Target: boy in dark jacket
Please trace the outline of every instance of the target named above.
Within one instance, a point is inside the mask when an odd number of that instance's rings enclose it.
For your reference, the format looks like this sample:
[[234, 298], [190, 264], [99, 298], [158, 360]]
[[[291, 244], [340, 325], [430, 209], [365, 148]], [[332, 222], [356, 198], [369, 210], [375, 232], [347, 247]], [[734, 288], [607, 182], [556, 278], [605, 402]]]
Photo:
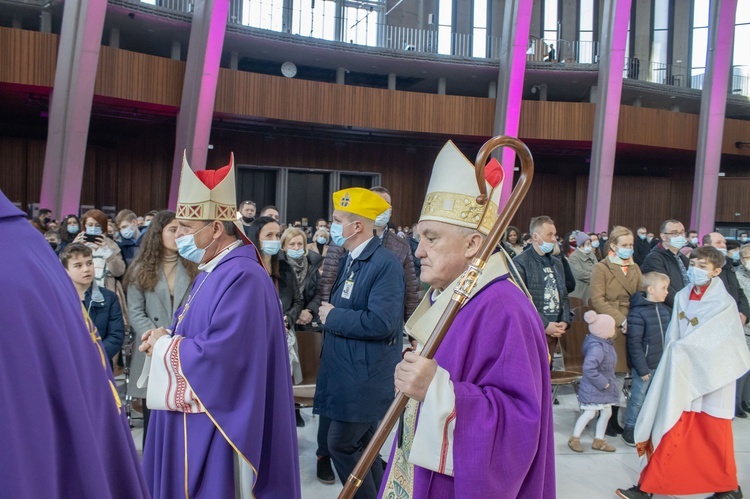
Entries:
[[664, 345], [664, 336], [670, 320], [670, 313], [664, 302], [669, 292], [669, 277], [659, 272], [650, 272], [642, 276], [642, 287], [645, 292], [635, 293], [632, 297], [627, 321], [628, 333], [626, 337], [628, 362], [632, 375], [632, 383], [625, 416], [622, 439], [628, 446], [635, 446], [634, 437], [634, 430], [637, 418], [646, 395], [652, 375], [662, 356]]

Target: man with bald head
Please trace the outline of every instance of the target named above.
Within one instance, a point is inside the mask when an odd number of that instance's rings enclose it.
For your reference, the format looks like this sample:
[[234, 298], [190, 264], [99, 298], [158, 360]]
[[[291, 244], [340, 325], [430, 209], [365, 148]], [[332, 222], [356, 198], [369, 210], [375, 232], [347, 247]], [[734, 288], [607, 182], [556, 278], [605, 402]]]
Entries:
[[[553, 434], [548, 354], [542, 322], [532, 302], [509, 277], [504, 254], [496, 253], [490, 257], [475, 287], [452, 323], [434, 358], [428, 360], [414, 352], [407, 352], [395, 370], [395, 388], [410, 398], [400, 425], [381, 492], [382, 497], [432, 498], [475, 497], [553, 497], [555, 493]], [[432, 287], [407, 323], [407, 332], [418, 341], [418, 350], [426, 343], [449, 303], [461, 275], [477, 255], [497, 218], [503, 171], [495, 160], [486, 169], [488, 202], [485, 206], [475, 203], [479, 193], [473, 166], [452, 143], [448, 142], [437, 158], [418, 226], [419, 244], [415, 254], [422, 262], [421, 280]]]
[[725, 236], [717, 232], [712, 232], [705, 235], [702, 240], [703, 246], [711, 246], [719, 250], [725, 258], [726, 262], [719, 277], [722, 281], [726, 289], [737, 304], [741, 321], [743, 325], [747, 322], [747, 318], [750, 317], [750, 305], [745, 294], [741, 288], [737, 279], [732, 260], [727, 257], [727, 248]]

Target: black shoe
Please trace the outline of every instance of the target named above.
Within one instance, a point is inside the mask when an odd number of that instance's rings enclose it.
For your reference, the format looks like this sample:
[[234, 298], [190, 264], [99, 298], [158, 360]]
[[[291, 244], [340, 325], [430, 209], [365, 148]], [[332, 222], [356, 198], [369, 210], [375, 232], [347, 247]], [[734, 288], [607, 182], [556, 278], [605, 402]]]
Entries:
[[317, 478], [321, 483], [328, 484], [335, 484], [335, 476], [332, 468], [331, 461], [330, 457], [326, 456], [319, 456], [317, 462]]
[[742, 499], [743, 495], [740, 486], [738, 489], [733, 491], [722, 492], [718, 492], [708, 498], [709, 499]]
[[635, 447], [634, 434], [634, 429], [632, 428], [625, 427], [621, 436], [622, 441], [627, 445], [631, 447]]
[[618, 497], [626, 499], [650, 499], [652, 496], [652, 494], [641, 491], [639, 485], [636, 485], [626, 490], [624, 489], [617, 489], [616, 494]]
[[618, 419], [619, 407], [612, 407], [612, 414], [609, 420], [605, 433], [608, 436], [616, 436], [623, 433], [623, 428], [619, 424]]
[[296, 408], [295, 412], [296, 418], [296, 426], [299, 427], [303, 427], [305, 426], [305, 422], [301, 415], [300, 410]]
[[745, 419], [748, 417], [747, 413], [744, 411], [738, 406], [737, 408], [736, 406], [735, 417]]

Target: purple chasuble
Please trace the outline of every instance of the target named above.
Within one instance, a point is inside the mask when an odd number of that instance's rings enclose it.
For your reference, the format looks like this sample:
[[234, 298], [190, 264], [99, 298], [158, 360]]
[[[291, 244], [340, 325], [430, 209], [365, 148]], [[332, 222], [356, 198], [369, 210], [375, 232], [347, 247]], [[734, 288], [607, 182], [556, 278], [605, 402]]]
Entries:
[[[271, 280], [257, 258], [255, 248], [249, 245], [234, 249], [221, 260], [211, 273], [202, 273], [196, 278], [183, 320], [171, 329], [184, 338], [179, 344], [179, 361], [185, 378], [207, 412], [191, 414], [173, 411], [152, 410], [143, 459], [144, 474], [154, 499], [184, 497], [188, 497], [235, 498], [235, 451], [254, 468], [255, 478], [252, 492], [256, 498], [300, 498], [300, 482], [293, 397], [285, 330], [280, 302]], [[183, 312], [184, 307], [177, 311], [176, 318]]]
[[413, 498], [445, 499], [459, 497], [514, 498], [555, 498], [554, 447], [551, 390], [547, 349], [543, 325], [534, 306], [505, 275], [495, 280], [478, 292], [459, 312], [435, 356], [437, 363], [449, 373], [455, 392], [456, 415], [453, 445], [454, 478], [414, 465]]
[[5, 240], [0, 246], [0, 259], [4, 268], [0, 276], [0, 288], [3, 294], [0, 305], [0, 398], [4, 403], [0, 418], [0, 498], [149, 498], [126, 417], [113, 390], [114, 380], [108, 362], [103, 362], [101, 341], [95, 341], [85, 322], [81, 302], [69, 277], [47, 242], [18, 209], [0, 192], [0, 230]]

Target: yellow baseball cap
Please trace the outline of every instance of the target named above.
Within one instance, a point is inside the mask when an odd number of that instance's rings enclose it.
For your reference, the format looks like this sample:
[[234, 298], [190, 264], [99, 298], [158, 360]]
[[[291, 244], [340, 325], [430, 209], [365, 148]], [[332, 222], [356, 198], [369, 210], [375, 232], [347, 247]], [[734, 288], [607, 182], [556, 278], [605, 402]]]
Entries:
[[378, 216], [387, 210], [391, 206], [379, 194], [363, 188], [355, 187], [336, 191], [333, 195], [334, 209], [355, 214], [374, 221]]

